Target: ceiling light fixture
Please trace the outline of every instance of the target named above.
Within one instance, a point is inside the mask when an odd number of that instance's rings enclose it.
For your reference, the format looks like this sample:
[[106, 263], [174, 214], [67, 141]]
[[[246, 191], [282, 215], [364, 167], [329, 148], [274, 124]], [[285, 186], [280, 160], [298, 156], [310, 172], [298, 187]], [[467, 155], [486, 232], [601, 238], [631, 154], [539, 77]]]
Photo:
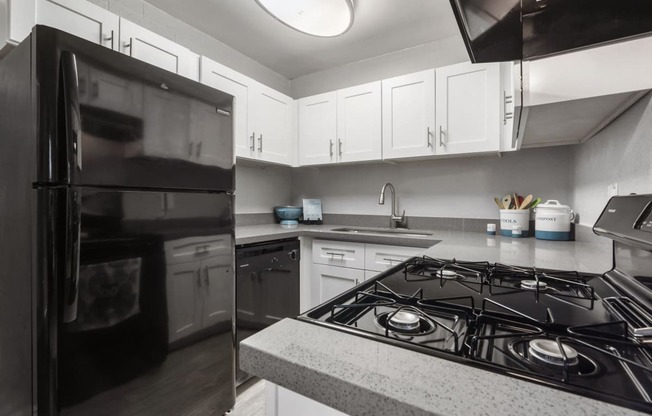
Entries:
[[338, 36], [348, 31], [353, 24], [354, 16], [353, 0], [256, 0], [260, 7], [280, 22], [300, 32], [319, 37], [331, 37]]

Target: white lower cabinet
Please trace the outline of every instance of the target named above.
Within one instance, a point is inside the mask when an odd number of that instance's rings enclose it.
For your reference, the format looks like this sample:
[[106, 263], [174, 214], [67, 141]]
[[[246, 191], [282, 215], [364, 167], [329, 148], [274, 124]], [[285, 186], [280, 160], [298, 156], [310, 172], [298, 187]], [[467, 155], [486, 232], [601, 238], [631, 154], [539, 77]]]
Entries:
[[346, 416], [346, 414], [321, 403], [269, 382], [266, 383], [266, 416]]
[[319, 264], [314, 264], [312, 277], [314, 288], [317, 292], [315, 295], [318, 305], [331, 299], [352, 288], [365, 280], [364, 271], [365, 270]]
[[[399, 264], [417, 255], [425, 249], [422, 248], [337, 241], [315, 239], [312, 244], [312, 263], [310, 281], [311, 292], [310, 307], [314, 307], [331, 299], [386, 270]], [[304, 261], [309, 257], [304, 256]]]

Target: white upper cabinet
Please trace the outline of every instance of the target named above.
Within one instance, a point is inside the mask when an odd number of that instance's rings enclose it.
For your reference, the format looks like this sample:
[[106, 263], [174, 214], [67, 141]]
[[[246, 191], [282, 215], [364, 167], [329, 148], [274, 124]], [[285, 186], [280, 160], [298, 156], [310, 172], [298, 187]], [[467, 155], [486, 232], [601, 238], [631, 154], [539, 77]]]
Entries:
[[36, 23], [56, 28], [74, 35], [115, 50], [119, 47], [118, 40], [120, 25], [120, 18], [116, 15], [103, 8], [84, 0], [36, 0]]
[[29, 35], [31, 30], [35, 23], [35, 4], [33, 0], [29, 1], [23, 0], [4, 0], [0, 2], [0, 51], [4, 52], [7, 49], [20, 43]]
[[294, 107], [293, 99], [254, 81], [249, 88], [249, 101], [248, 126], [249, 136], [253, 136], [257, 159], [279, 164], [292, 165], [294, 160], [293, 136], [291, 127], [293, 122], [292, 115]]
[[433, 69], [388, 79], [382, 81], [382, 121], [383, 155], [385, 159], [434, 155], [433, 138], [435, 126], [435, 70]]
[[495, 151], [500, 151], [501, 122], [501, 98], [500, 63], [480, 64], [462, 63], [436, 69], [436, 111], [437, 129], [435, 133], [436, 141], [436, 155], [443, 155]]
[[330, 92], [300, 99], [297, 104], [298, 111], [299, 162], [300, 166], [333, 163], [338, 160], [337, 153], [338, 146], [337, 137], [337, 92]]
[[382, 118], [381, 99], [381, 82], [374, 82], [337, 91], [337, 109], [338, 161], [343, 162], [378, 160], [382, 159], [382, 139], [381, 122]]
[[256, 154], [254, 139], [247, 134], [248, 98], [248, 79], [235, 71], [208, 58], [202, 57], [201, 59], [200, 82], [211, 87], [225, 92], [234, 96], [233, 113], [233, 130], [235, 155], [238, 157], [255, 158]]
[[120, 21], [120, 41], [119, 50], [124, 53], [135, 58], [178, 74], [193, 79], [198, 79], [197, 75], [191, 74], [190, 70], [191, 66], [198, 67], [190, 63], [194, 55], [186, 48], [149, 30], [143, 28], [133, 23], [121, 18]]

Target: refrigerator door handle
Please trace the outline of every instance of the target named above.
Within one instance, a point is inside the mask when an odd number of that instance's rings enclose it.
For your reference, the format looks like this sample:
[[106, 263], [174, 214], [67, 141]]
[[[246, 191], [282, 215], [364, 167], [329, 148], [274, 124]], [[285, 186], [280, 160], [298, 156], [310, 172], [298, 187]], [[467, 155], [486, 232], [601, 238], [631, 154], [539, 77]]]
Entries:
[[63, 315], [62, 322], [67, 323], [75, 321], [77, 317], [78, 294], [79, 282], [80, 260], [81, 228], [81, 191], [70, 187], [66, 192], [66, 218], [65, 231], [66, 235], [65, 254], [65, 268], [63, 302]]
[[82, 144], [81, 115], [79, 103], [78, 86], [78, 75], [76, 59], [75, 55], [69, 51], [62, 51], [60, 57], [62, 84], [62, 92], [64, 100], [65, 125], [67, 174], [69, 183], [75, 183], [82, 170]]

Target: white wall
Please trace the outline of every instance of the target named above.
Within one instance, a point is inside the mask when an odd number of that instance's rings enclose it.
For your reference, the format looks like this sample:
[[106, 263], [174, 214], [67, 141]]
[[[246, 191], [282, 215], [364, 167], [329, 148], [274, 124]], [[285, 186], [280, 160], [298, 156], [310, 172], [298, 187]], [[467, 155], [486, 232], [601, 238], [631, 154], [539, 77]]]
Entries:
[[652, 193], [652, 94], [648, 94], [606, 128], [588, 141], [580, 145], [574, 146], [572, 160], [572, 206], [580, 215], [580, 224], [592, 226], [595, 222], [608, 200], [607, 186], [617, 181], [619, 194], [624, 195], [631, 193]]
[[448, 38], [384, 55], [328, 69], [296, 78], [291, 81], [291, 97], [299, 98], [374, 81], [380, 80], [423, 70], [459, 63], [469, 60], [461, 35], [457, 35]]
[[385, 205], [378, 205], [379, 192], [383, 184], [390, 182], [395, 186], [399, 199], [399, 210], [405, 209], [408, 216], [448, 217], [457, 218], [498, 218], [498, 210], [493, 201], [493, 196], [500, 197], [509, 192], [516, 192], [522, 195], [532, 194], [543, 199], [556, 199], [569, 204], [571, 194], [570, 177], [571, 150], [568, 146], [524, 150], [514, 153], [504, 154], [502, 158], [495, 156], [456, 158], [394, 164], [361, 165], [295, 169], [292, 173], [292, 203], [300, 204], [302, 198], [321, 198], [324, 213], [344, 214], [388, 215], [392, 208], [387, 201]]
[[291, 168], [279, 166], [244, 166], [239, 161], [236, 170], [236, 186], [235, 209], [235, 214], [262, 213], [271, 213], [274, 206], [283, 205], [289, 205], [291, 200], [291, 189], [292, 181]]
[[[285, 94], [290, 95], [290, 81], [250, 58], [203, 32], [177, 19], [142, 0], [88, 0], [91, 2], [143, 27], [182, 45], [196, 53], [210, 58]], [[188, 7], [193, 7], [192, 2], [188, 2]]]

